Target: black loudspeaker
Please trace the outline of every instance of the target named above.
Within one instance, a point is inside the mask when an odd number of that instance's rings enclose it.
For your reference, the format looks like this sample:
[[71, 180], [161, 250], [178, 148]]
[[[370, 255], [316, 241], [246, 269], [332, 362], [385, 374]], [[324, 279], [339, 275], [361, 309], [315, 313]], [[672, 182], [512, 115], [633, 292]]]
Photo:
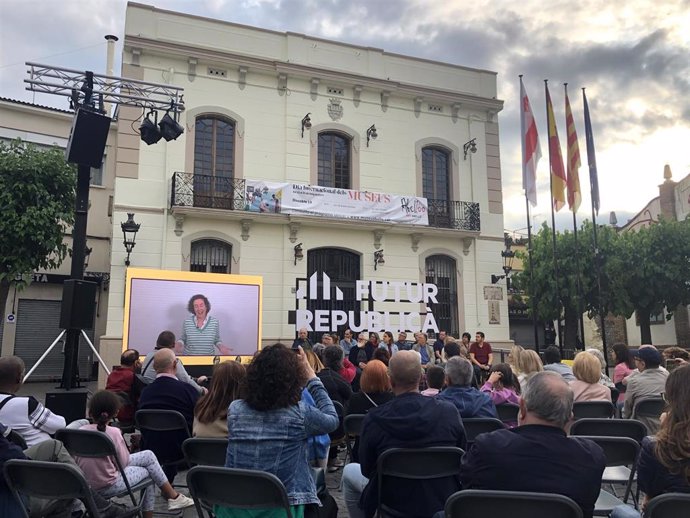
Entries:
[[88, 393], [88, 389], [73, 389], [67, 390], [55, 389], [55, 392], [46, 392], [45, 405], [52, 412], [65, 418], [67, 425], [75, 420], [85, 418], [86, 414], [87, 397]]
[[94, 282], [70, 279], [65, 281], [63, 285], [63, 294], [60, 318], [60, 328], [65, 329], [93, 329], [95, 314], [95, 303], [97, 288], [97, 284]]
[[65, 153], [65, 157], [68, 162], [97, 168], [101, 167], [111, 121], [110, 117], [80, 107], [76, 112], [73, 122], [69, 139]]

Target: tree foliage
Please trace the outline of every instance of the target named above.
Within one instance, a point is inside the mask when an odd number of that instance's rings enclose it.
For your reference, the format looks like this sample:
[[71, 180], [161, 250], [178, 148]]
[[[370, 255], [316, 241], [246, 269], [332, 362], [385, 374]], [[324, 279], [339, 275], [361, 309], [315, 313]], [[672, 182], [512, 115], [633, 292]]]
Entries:
[[[10, 281], [39, 269], [56, 269], [68, 253], [67, 245], [63, 241], [64, 235], [73, 222], [74, 216], [75, 188], [76, 177], [75, 168], [67, 163], [61, 148], [40, 149], [19, 139], [7, 144], [0, 142], [0, 204], [2, 211], [0, 222], [0, 303], [4, 309]], [[20, 279], [18, 287], [24, 283]]]
[[[590, 317], [600, 314], [599, 307], [600, 302], [604, 314], [612, 313], [628, 318], [636, 311], [640, 322], [643, 343], [651, 343], [648, 318], [665, 307], [669, 316], [678, 305], [690, 305], [690, 219], [683, 222], [669, 222], [662, 220], [646, 228], [635, 231], [619, 232], [608, 226], [597, 227], [598, 254], [594, 249], [592, 224], [585, 220], [578, 232], [577, 246], [573, 232], [557, 232], [558, 292], [554, 272], [552, 231], [544, 224], [532, 240], [532, 255], [534, 287], [530, 283], [531, 270], [527, 253], [521, 254], [525, 270], [513, 276], [514, 286], [529, 297], [527, 301], [530, 313], [536, 303], [538, 318], [542, 320], [566, 319], [566, 346], [575, 346], [577, 318], [580, 309], [587, 312]], [[601, 296], [600, 301], [596, 274], [600, 270]], [[579, 273], [581, 288], [576, 287]]]

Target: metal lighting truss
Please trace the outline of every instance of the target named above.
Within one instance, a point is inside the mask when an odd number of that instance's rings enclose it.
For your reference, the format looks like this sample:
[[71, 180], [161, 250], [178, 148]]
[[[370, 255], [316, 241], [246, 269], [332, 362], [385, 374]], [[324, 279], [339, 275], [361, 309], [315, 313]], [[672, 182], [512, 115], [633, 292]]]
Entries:
[[149, 109], [164, 110], [170, 110], [176, 113], [184, 111], [183, 88], [174, 86], [81, 71], [29, 62], [26, 62], [29, 78], [24, 80], [27, 85], [27, 90], [63, 96], [71, 98], [75, 106], [80, 104], [87, 96], [82, 87], [92, 80], [93, 88], [91, 94], [102, 103], [120, 104], [138, 106]]

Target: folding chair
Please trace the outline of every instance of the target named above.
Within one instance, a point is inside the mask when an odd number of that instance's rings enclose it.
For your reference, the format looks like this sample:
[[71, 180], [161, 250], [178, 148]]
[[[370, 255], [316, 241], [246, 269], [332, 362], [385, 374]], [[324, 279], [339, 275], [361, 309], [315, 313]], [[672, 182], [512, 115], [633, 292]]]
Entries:
[[55, 500], [70, 500], [78, 499], [82, 501], [89, 516], [96, 518], [101, 517], [88, 485], [82, 474], [78, 469], [71, 465], [62, 463], [12, 459], [6, 462], [4, 468], [5, 480], [15, 499], [19, 504], [25, 518], [30, 518], [30, 511], [22, 496]]
[[690, 516], [690, 494], [686, 493], [666, 493], [653, 498], [648, 502], [644, 514], [644, 518], [677, 518], [685, 516]]
[[352, 441], [357, 439], [361, 434], [363, 422], [366, 414], [351, 414], [346, 416], [343, 422], [346, 441], [347, 453], [347, 458], [352, 462], [353, 445]]
[[504, 423], [512, 422], [516, 422], [518, 420], [519, 406], [505, 403], [503, 404], [496, 405], [497, 415], [498, 413], [498, 419]]
[[275, 475], [260, 471], [210, 466], [194, 466], [187, 474], [187, 483], [199, 517], [213, 517], [212, 513], [204, 514], [204, 507], [211, 508], [215, 505], [241, 509], [283, 508], [288, 518], [292, 518], [291, 511], [286, 491], [282, 483]]
[[228, 444], [228, 439], [224, 438], [208, 438], [194, 437], [185, 440], [182, 445], [182, 451], [187, 462], [190, 466], [199, 465], [224, 467], [226, 459]]
[[[182, 452], [181, 446], [184, 441], [191, 436], [187, 422], [183, 415], [179, 412], [173, 410], [151, 409], [145, 409], [139, 410], [135, 413], [135, 419], [136, 427], [144, 434], [147, 432], [155, 432], [175, 434], [179, 435], [179, 455], [168, 456], [157, 450], [155, 444], [147, 446], [156, 454], [160, 464], [163, 468], [167, 467], [186, 468], [186, 461]], [[185, 487], [183, 486], [172, 484], [176, 487]]]
[[[605, 418], [601, 419], [591, 418], [583, 418], [573, 423], [570, 430], [570, 435], [577, 436], [595, 436], [618, 437], [628, 437], [640, 443], [647, 434], [646, 426], [639, 421], [631, 419], [613, 419]], [[602, 478], [602, 483], [615, 484], [626, 484], [630, 476], [630, 468], [626, 466], [610, 466], [605, 469]], [[636, 508], [638, 504], [638, 500], [637, 496], [632, 494]], [[636, 474], [633, 474], [633, 481], [637, 479]]]
[[608, 492], [602, 489], [596, 502], [594, 512], [594, 516], [608, 516], [614, 507], [626, 503], [628, 496], [631, 492], [632, 484], [636, 470], [636, 465], [640, 444], [634, 439], [627, 437], [579, 436], [593, 441], [599, 445], [604, 451], [607, 467], [616, 466], [630, 466], [630, 473], [627, 480], [623, 500]]
[[474, 442], [475, 438], [482, 433], [486, 433], [505, 428], [504, 424], [499, 419], [493, 418], [464, 418], [462, 421], [466, 433], [468, 445]]
[[[116, 498], [128, 495], [137, 512], [141, 515], [141, 507], [143, 500], [143, 493], [154, 481], [149, 477], [134, 485], [130, 485], [122, 465], [117, 455], [116, 447], [108, 435], [99, 431], [63, 428], [57, 431], [55, 435], [56, 439], [62, 442], [71, 455], [86, 458], [95, 458], [110, 457], [115, 463], [126, 486], [126, 490], [111, 496]], [[134, 493], [140, 491], [140, 497], [138, 503]]]
[[[459, 472], [463, 450], [456, 447], [430, 447], [428, 448], [413, 449], [395, 448], [387, 450], [379, 456], [377, 464], [378, 487], [377, 506], [377, 516], [406, 517], [410, 514], [393, 508], [387, 503], [382, 501], [383, 488], [387, 478], [415, 480], [432, 480], [454, 476], [459, 477]], [[429, 509], [429, 516], [440, 509]], [[458, 477], [458, 490], [460, 486]]]
[[603, 401], [585, 401], [575, 402], [573, 405], [574, 420], [578, 420], [582, 418], [613, 418], [615, 407], [610, 401], [601, 400]]
[[632, 419], [638, 419], [641, 417], [654, 417], [658, 418], [664, 410], [666, 404], [662, 397], [650, 397], [641, 399], [635, 403], [632, 414]]
[[452, 495], [445, 504], [445, 518], [485, 518], [489, 516], [508, 516], [512, 518], [532, 518], [538, 516], [553, 518], [582, 518], [583, 514], [581, 508], [571, 499], [562, 495], [532, 492], [524, 492], [485, 490], [463, 490]]

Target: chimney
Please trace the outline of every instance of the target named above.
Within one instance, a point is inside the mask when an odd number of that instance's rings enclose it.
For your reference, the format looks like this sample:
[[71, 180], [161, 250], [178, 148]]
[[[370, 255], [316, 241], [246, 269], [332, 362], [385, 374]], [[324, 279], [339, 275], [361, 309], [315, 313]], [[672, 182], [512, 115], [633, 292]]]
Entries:
[[[115, 75], [113, 69], [114, 65], [115, 45], [119, 38], [114, 35], [106, 35], [105, 38], [107, 42], [107, 52], [106, 71], [106, 75], [111, 76]], [[106, 102], [104, 107], [106, 112], [106, 115], [111, 116], [111, 104]]]

